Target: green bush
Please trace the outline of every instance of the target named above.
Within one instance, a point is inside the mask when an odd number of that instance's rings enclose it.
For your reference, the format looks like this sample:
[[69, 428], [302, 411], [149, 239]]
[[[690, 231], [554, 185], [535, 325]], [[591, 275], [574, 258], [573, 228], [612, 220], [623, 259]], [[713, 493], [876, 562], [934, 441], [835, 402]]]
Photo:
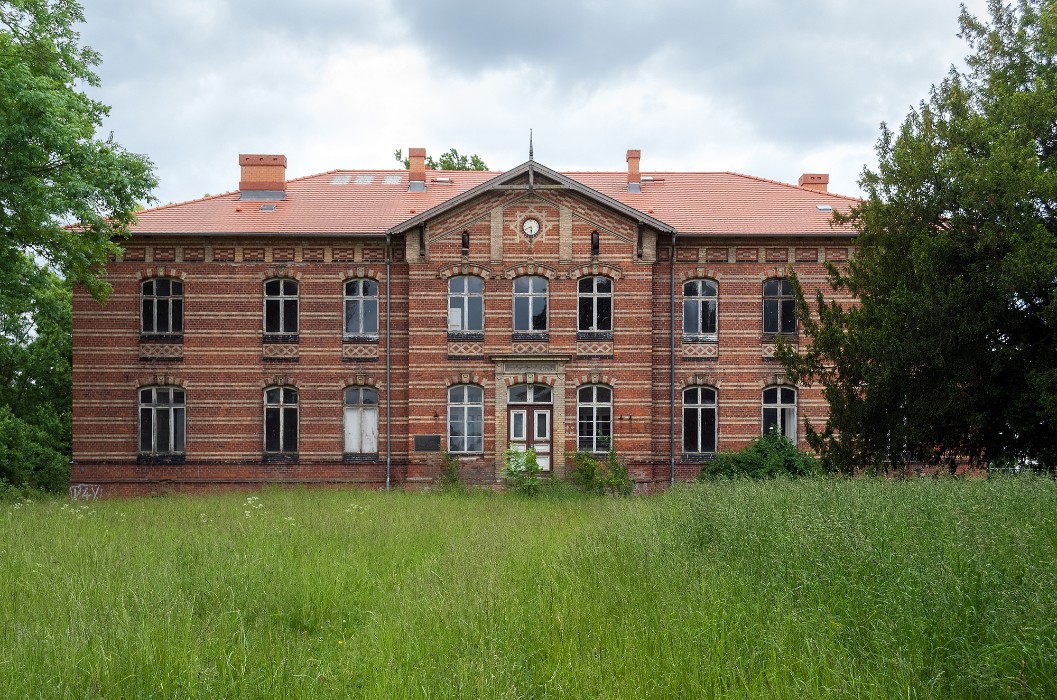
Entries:
[[446, 450], [442, 454], [442, 469], [438, 480], [438, 484], [442, 490], [459, 490], [462, 486], [458, 470], [459, 468], [459, 460]]
[[633, 492], [634, 483], [629, 476], [627, 468], [614, 451], [610, 451], [604, 460], [587, 451], [578, 451], [572, 455], [573, 468], [569, 473], [569, 480], [582, 491], [602, 495], [607, 494], [628, 496]]
[[776, 430], [772, 430], [768, 433], [752, 440], [746, 447], [737, 452], [718, 453], [714, 460], [706, 464], [702, 469], [699, 479], [746, 477], [756, 479], [773, 478], [780, 475], [789, 476], [808, 476], [820, 473], [819, 462], [813, 454], [799, 450], [787, 437]]
[[7, 406], [0, 406], [0, 481], [16, 487], [26, 487], [54, 493], [66, 491], [69, 479], [69, 456], [62, 451], [55, 434], [61, 434], [61, 430], [57, 429], [50, 433], [43, 427], [24, 420], [15, 414]]
[[539, 496], [544, 484], [540, 477], [542, 472], [535, 450], [531, 449], [523, 451], [511, 448], [505, 452], [505, 474], [507, 486], [513, 491], [528, 496]]

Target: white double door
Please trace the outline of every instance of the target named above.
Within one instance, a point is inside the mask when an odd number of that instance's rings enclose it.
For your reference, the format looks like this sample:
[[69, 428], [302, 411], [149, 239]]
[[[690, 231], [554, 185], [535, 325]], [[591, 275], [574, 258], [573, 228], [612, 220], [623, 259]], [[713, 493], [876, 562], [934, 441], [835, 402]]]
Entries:
[[544, 470], [550, 470], [551, 466], [552, 440], [552, 406], [521, 406], [509, 409], [509, 448], [524, 451], [531, 448], [535, 451], [539, 465]]

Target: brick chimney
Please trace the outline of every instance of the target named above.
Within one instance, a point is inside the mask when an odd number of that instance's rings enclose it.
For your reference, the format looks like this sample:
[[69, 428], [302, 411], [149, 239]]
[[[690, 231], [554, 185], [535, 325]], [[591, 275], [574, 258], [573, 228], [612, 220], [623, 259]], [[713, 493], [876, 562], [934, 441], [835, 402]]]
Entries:
[[409, 158], [409, 192], [420, 192], [425, 191], [426, 148], [409, 148], [408, 154]]
[[824, 193], [828, 191], [829, 174], [805, 173], [799, 177], [798, 185], [804, 188]]
[[285, 155], [239, 154], [239, 161], [241, 173], [239, 186], [241, 199], [272, 200], [280, 200], [285, 198], [287, 160]]
[[641, 152], [639, 149], [629, 149], [626, 154], [626, 158], [628, 165], [627, 179], [629, 192], [641, 192], [640, 162]]

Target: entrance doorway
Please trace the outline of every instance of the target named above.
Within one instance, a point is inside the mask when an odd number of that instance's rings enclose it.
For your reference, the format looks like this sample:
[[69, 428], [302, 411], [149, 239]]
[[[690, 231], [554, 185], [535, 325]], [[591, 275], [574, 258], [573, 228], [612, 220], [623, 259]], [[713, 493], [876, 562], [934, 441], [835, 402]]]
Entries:
[[552, 441], [552, 421], [553, 409], [551, 387], [539, 384], [524, 384], [511, 387], [508, 391], [508, 404], [509, 448], [524, 451], [532, 448], [536, 453], [539, 466], [545, 471], [549, 471], [551, 467]]

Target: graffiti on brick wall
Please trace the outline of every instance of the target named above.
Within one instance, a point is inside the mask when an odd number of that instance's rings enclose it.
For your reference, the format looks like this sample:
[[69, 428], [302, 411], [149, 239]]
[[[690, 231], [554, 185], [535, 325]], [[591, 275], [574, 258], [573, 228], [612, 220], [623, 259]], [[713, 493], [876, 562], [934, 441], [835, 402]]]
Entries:
[[98, 484], [71, 484], [69, 487], [69, 495], [72, 500], [96, 500], [102, 495], [102, 486]]

